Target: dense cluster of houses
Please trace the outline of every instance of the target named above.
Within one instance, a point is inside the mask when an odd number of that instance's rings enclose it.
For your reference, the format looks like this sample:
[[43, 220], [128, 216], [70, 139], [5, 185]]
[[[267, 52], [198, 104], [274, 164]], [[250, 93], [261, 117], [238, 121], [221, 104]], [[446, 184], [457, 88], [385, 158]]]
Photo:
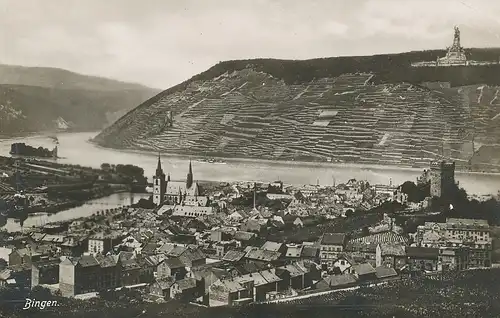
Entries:
[[[491, 266], [491, 241], [487, 222], [456, 219], [450, 219], [445, 223], [424, 223], [415, 234], [408, 235], [395, 226], [392, 219], [386, 215], [383, 221], [361, 236], [350, 233], [324, 233], [318, 241], [295, 244], [265, 240], [265, 233], [271, 230], [314, 226], [320, 217], [345, 217], [348, 211], [368, 209], [388, 200], [405, 203], [407, 198], [396, 186], [372, 186], [365, 182], [353, 180], [335, 187], [306, 186], [285, 188], [279, 181], [257, 188], [257, 184], [233, 184], [205, 196], [193, 178], [190, 166], [187, 183], [170, 181], [163, 173], [159, 162], [157, 190], [156, 209], [130, 208], [64, 224], [49, 225], [26, 234], [13, 234], [0, 249], [0, 257], [8, 260], [8, 267], [0, 270], [0, 285], [15, 288], [30, 288], [40, 285], [58, 291], [65, 297], [77, 297], [126, 286], [141, 289], [147, 299], [154, 301], [180, 299], [210, 306], [234, 305], [242, 303], [268, 301], [286, 297], [395, 279], [414, 271], [437, 271]], [[266, 200], [286, 202], [280, 209], [274, 210], [257, 204], [257, 194], [265, 194]], [[253, 196], [253, 205], [237, 206], [233, 202]]]
[[448, 219], [446, 223], [428, 223], [419, 227], [417, 232], [409, 236], [390, 230], [351, 239], [348, 233], [325, 233], [318, 241], [294, 244], [266, 241], [262, 243], [255, 233], [218, 227], [205, 232], [205, 237], [192, 244], [173, 243], [164, 238], [159, 240], [155, 231], [150, 230], [129, 234], [114, 233], [91, 235], [87, 238], [86, 250], [82, 253], [80, 243], [70, 244], [56, 234], [35, 233], [14, 239], [28, 244], [24, 247], [12, 249], [8, 255], [9, 266], [0, 272], [0, 285], [27, 289], [39, 285], [60, 291], [63, 296], [72, 297], [127, 286], [141, 288], [149, 300], [162, 301], [176, 298], [212, 306], [231, 305], [249, 302], [259, 302], [297, 295], [347, 287], [398, 278], [408, 273], [426, 271], [430, 272], [491, 266], [491, 242], [488, 223], [478, 220]]

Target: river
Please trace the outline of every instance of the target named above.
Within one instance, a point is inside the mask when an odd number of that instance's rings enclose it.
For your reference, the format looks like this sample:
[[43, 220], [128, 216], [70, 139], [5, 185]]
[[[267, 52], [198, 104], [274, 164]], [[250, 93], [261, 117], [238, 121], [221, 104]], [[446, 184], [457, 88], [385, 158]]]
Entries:
[[[274, 181], [279, 179], [288, 184], [331, 184], [335, 180], [338, 184], [352, 178], [366, 180], [373, 184], [388, 184], [392, 178], [393, 184], [400, 184], [408, 180], [414, 181], [421, 173], [421, 169], [412, 169], [387, 166], [372, 166], [329, 164], [310, 164], [249, 160], [227, 159], [225, 164], [216, 164], [193, 161], [194, 178], [198, 180], [227, 181], [258, 181], [267, 182]], [[58, 151], [61, 158], [57, 162], [98, 167], [104, 162], [112, 164], [133, 164], [143, 168], [147, 176], [152, 177], [156, 168], [157, 154], [115, 150], [99, 147], [87, 141], [98, 133], [63, 133], [57, 135], [60, 143]], [[496, 194], [500, 189], [500, 174], [465, 173], [457, 172], [456, 177], [460, 184], [469, 194]], [[189, 157], [170, 156], [165, 153], [162, 157], [162, 163], [165, 173], [170, 173], [172, 179], [184, 180], [188, 171]], [[25, 142], [31, 146], [52, 148], [53, 144], [51, 139], [46, 136], [36, 136], [32, 137], [20, 137], [9, 139], [0, 139], [0, 155], [9, 156], [10, 146], [12, 142]]]
[[[280, 180], [287, 184], [314, 184], [318, 183], [324, 185], [345, 182], [350, 179], [366, 180], [372, 184], [389, 184], [390, 180], [395, 184], [400, 184], [408, 180], [414, 181], [421, 173], [421, 169], [412, 169], [387, 166], [372, 166], [329, 164], [327, 163], [319, 164], [276, 162], [261, 160], [226, 159], [226, 164], [216, 164], [193, 161], [193, 172], [195, 180], [272, 182], [276, 180]], [[151, 177], [156, 169], [157, 159], [157, 154], [109, 149], [100, 147], [87, 141], [98, 133], [84, 133], [62, 133], [57, 135], [59, 142], [58, 154], [61, 158], [57, 162], [87, 166], [98, 167], [104, 162], [112, 164], [133, 164], [143, 168], [147, 176]], [[500, 174], [464, 173], [457, 172], [456, 178], [464, 189], [470, 194], [496, 194], [500, 189]], [[184, 180], [188, 171], [189, 157], [171, 156], [165, 153], [162, 157], [162, 163], [165, 173], [170, 173], [172, 180]], [[0, 139], [0, 155], [9, 156], [10, 146], [12, 142], [24, 142], [32, 146], [53, 148], [53, 141], [47, 136], [31, 136], [29, 137], [18, 137], [7, 139]], [[66, 211], [50, 217], [59, 218]], [[100, 202], [114, 201], [114, 197]], [[103, 208], [99, 207], [94, 212]]]
[[[64, 221], [83, 217], [87, 217], [99, 211], [130, 205], [136, 202], [142, 198], [146, 198], [150, 194], [124, 193], [118, 193], [105, 197], [92, 200], [81, 206], [73, 208], [53, 214], [41, 213], [31, 214], [25, 221], [23, 225], [25, 229], [34, 226], [41, 226], [47, 223], [60, 221]], [[10, 232], [22, 231], [19, 221], [17, 220], [8, 218], [2, 228], [3, 228]]]

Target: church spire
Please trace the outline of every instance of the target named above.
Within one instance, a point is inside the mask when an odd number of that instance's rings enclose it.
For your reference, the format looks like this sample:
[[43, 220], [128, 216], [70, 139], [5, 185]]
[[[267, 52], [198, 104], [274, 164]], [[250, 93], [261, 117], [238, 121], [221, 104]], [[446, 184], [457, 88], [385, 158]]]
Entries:
[[163, 172], [161, 165], [161, 160], [160, 151], [158, 154], [158, 159], [156, 171], [156, 176], [160, 176], [164, 173]]
[[187, 175], [186, 186], [187, 189], [191, 188], [191, 187], [193, 184], [193, 179], [192, 164], [190, 159], [189, 166], [189, 171]]

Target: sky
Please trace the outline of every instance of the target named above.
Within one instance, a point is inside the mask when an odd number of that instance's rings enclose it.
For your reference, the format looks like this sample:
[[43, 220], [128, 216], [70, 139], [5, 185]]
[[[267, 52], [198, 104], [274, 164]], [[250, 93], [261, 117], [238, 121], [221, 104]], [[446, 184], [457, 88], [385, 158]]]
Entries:
[[378, 54], [441, 48], [451, 45], [454, 25], [460, 26], [463, 47], [500, 47], [500, 1], [496, 0], [0, 0], [0, 63], [30, 66], [57, 67], [88, 75], [95, 75], [144, 84], [151, 87], [165, 89], [209, 68], [220, 61], [263, 57], [289, 59], [306, 59], [320, 57]]

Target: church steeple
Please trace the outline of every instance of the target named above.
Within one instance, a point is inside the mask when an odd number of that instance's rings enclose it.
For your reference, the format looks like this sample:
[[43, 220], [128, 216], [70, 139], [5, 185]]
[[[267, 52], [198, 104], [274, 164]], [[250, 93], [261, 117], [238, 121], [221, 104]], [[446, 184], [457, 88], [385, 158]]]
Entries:
[[191, 187], [193, 184], [193, 179], [192, 164], [190, 159], [189, 166], [189, 171], [187, 175], [186, 186], [187, 189], [191, 188]]
[[158, 155], [158, 159], [156, 171], [155, 175], [153, 177], [153, 203], [158, 206], [164, 201], [164, 198], [166, 190], [165, 174], [163, 172], [161, 165], [161, 161], [160, 152]]
[[163, 175], [163, 171], [161, 165], [161, 157], [159, 152], [158, 155], [158, 160], [157, 164], [156, 173], [155, 175], [159, 177]]

